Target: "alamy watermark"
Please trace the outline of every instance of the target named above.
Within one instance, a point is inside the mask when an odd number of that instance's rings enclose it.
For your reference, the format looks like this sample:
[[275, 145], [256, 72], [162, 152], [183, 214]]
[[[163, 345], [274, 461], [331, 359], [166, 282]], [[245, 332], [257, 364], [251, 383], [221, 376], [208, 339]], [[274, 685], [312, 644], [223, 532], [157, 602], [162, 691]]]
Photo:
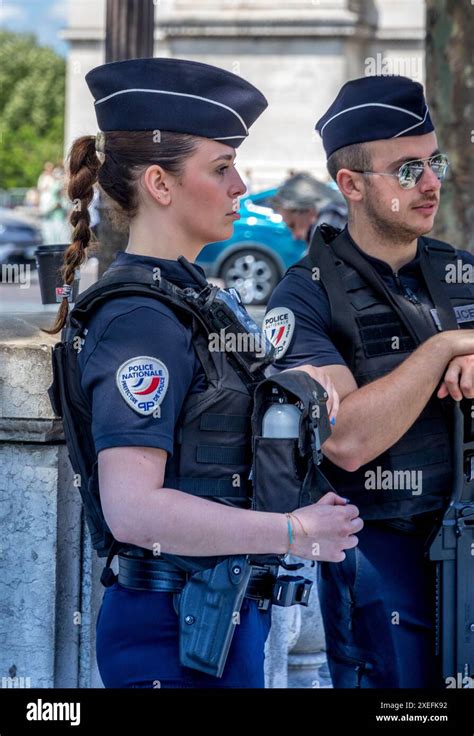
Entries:
[[446, 689], [474, 689], [474, 678], [458, 672], [456, 677], [446, 677], [445, 679]]
[[422, 470], [384, 470], [379, 465], [373, 470], [369, 470], [365, 472], [365, 476], [364, 489], [371, 490], [410, 491], [413, 496], [421, 495], [422, 491]]
[[14, 688], [21, 688], [19, 689], [27, 688], [31, 688], [31, 677], [17, 677], [19, 676], [9, 677], [3, 676], [1, 679], [1, 689]]
[[1, 266], [1, 276], [0, 283], [10, 283], [19, 284], [21, 289], [29, 288], [31, 283], [31, 268], [30, 264], [4, 263]]
[[218, 333], [209, 333], [208, 339], [209, 343], [208, 348], [210, 352], [251, 353], [263, 358], [266, 354], [266, 337], [261, 333], [246, 333], [248, 332], [236, 333], [226, 332], [226, 328], [222, 328]]
[[409, 77], [417, 81], [422, 81], [423, 67], [421, 56], [386, 57], [380, 52], [373, 56], [364, 58], [364, 72], [365, 76], [386, 76], [399, 75]]
[[465, 263], [460, 259], [456, 259], [456, 261], [445, 266], [445, 279], [446, 283], [461, 283], [474, 284], [474, 266], [469, 263]]
[[75, 726], [80, 725], [81, 717], [80, 711], [81, 707], [80, 702], [50, 702], [39, 699], [35, 702], [31, 702], [27, 703], [26, 718], [29, 721], [68, 721], [71, 726]]

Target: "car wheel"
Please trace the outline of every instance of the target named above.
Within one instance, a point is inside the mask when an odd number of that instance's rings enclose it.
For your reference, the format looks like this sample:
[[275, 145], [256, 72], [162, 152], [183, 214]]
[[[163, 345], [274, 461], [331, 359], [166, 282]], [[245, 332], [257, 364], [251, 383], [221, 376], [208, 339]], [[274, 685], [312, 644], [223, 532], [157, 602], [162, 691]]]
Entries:
[[251, 249], [233, 253], [222, 265], [218, 276], [224, 280], [226, 288], [232, 287], [239, 291], [243, 304], [253, 305], [266, 304], [272, 292], [279, 280], [279, 271], [273, 259], [268, 255], [258, 250]]

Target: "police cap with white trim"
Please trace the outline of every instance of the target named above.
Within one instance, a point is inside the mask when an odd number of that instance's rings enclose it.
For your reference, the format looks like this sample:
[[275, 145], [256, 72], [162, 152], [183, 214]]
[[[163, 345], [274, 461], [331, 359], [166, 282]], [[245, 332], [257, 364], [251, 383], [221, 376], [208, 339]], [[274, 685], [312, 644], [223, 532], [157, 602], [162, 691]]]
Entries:
[[98, 125], [101, 131], [119, 131], [159, 130], [185, 133], [221, 141], [236, 148], [247, 137], [249, 128], [268, 105], [266, 98], [251, 84], [239, 76], [222, 69], [202, 63], [182, 59], [143, 58], [108, 63], [93, 69], [84, 77], [94, 98]]
[[421, 135], [432, 132], [434, 128], [424, 96], [422, 85], [404, 76], [371, 76], [349, 81], [341, 89], [333, 103], [316, 124], [315, 128], [320, 134], [327, 157], [342, 147], [358, 143], [408, 136]]

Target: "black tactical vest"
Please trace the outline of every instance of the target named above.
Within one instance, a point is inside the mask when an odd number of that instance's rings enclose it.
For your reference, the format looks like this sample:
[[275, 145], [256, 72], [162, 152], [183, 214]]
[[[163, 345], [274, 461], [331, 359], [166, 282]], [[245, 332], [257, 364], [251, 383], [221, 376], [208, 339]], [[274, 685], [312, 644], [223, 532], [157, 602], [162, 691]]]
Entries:
[[175, 439], [175, 449], [166, 466], [165, 486], [180, 490], [235, 506], [249, 508], [251, 500], [251, 485], [248, 479], [252, 457], [251, 436], [252, 395], [255, 385], [245, 381], [235, 370], [224, 352], [209, 352], [207, 335], [198, 319], [192, 317], [193, 345], [205, 372], [208, 386], [204, 392], [189, 394], [185, 401]]
[[[209, 331], [197, 312], [180, 295], [182, 291], [165, 279], [155, 280], [152, 270], [138, 267], [117, 267], [110, 270], [97, 282], [79, 296], [62, 333], [62, 341], [56, 344], [53, 351], [53, 383], [48, 392], [56, 415], [62, 417], [66, 441], [72, 466], [81, 479], [80, 489], [94, 548], [101, 557], [132, 546], [116, 543], [105, 521], [100, 504], [96, 455], [91, 430], [90, 406], [80, 384], [77, 355], [87, 330], [87, 324], [95, 310], [107, 300], [128, 295], [139, 295], [161, 300], [171, 308], [182, 322], [191, 327], [193, 344], [205, 373], [208, 387], [202, 392], [189, 395], [184, 404], [176, 431], [173, 457], [167, 462], [164, 485], [230, 505], [249, 508], [251, 504], [251, 485], [248, 477], [251, 464], [251, 420], [255, 385], [264, 378], [263, 372], [257, 369], [253, 380], [234, 364], [230, 355], [224, 352], [210, 352], [208, 339]], [[218, 558], [199, 557], [198, 568], [214, 565]], [[186, 558], [190, 563], [195, 558]]]
[[[306, 269], [313, 270], [313, 277], [321, 280], [330, 301], [333, 342], [345, 360], [360, 387], [388, 373], [399, 365], [424, 341], [441, 329], [474, 328], [474, 284], [448, 278], [460, 272], [461, 256], [448, 244], [428, 238], [420, 238], [419, 255], [423, 281], [416, 295], [400, 286], [400, 294], [391, 292], [373, 267], [353, 244], [345, 229], [342, 233], [324, 226], [316, 231], [307, 256], [289, 270]], [[434, 393], [423, 412], [402, 438], [383, 454], [354, 472], [347, 472], [325, 458], [321, 468], [337, 491], [355, 502], [364, 519], [408, 519], [416, 515], [440, 510], [450, 496], [452, 480], [450, 425], [445, 404]], [[455, 314], [453, 308], [471, 306]], [[400, 395], [400, 407], [405, 398]]]

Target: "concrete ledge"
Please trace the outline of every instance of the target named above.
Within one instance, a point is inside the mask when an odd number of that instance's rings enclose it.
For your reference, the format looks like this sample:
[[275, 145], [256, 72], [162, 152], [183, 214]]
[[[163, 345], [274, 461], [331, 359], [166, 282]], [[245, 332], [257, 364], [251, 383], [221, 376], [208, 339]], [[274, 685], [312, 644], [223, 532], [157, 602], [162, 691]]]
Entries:
[[44, 443], [57, 441], [63, 439], [61, 422], [54, 417], [47, 392], [52, 380], [51, 359], [51, 351], [60, 336], [50, 336], [41, 331], [41, 327], [48, 327], [52, 324], [54, 313], [50, 312], [2, 314], [0, 325], [0, 440], [6, 441], [39, 442]]

